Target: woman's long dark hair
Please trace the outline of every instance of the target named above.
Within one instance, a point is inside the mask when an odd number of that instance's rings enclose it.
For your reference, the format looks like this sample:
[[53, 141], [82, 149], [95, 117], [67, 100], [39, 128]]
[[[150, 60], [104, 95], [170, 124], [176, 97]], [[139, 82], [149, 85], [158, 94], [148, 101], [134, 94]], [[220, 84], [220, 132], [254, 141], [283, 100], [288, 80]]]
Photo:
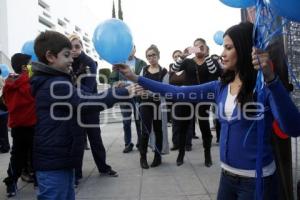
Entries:
[[237, 53], [238, 59], [237, 57], [236, 71], [228, 70], [223, 73], [221, 77], [221, 84], [228, 84], [234, 80], [236, 73], [238, 73], [239, 77], [242, 82], [242, 85], [239, 92], [237, 96], [237, 101], [242, 107], [245, 103], [254, 101], [253, 92], [254, 87], [255, 87], [257, 71], [254, 68], [252, 62], [252, 58], [251, 54], [252, 50], [253, 42], [252, 38], [253, 24], [249, 22], [242, 22], [241, 24], [235, 25], [231, 27], [225, 32], [224, 36], [229, 36], [232, 40]]

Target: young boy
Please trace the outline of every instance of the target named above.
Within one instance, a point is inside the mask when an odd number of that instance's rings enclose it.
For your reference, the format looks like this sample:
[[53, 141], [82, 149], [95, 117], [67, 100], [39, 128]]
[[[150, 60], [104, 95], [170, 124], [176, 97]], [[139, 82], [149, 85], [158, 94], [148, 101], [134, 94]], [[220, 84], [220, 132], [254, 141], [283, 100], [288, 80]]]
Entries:
[[31, 56], [24, 54], [18, 53], [13, 55], [11, 59], [11, 64], [14, 70], [15, 74], [10, 74], [5, 83], [3, 90], [3, 95], [4, 101], [7, 107], [9, 115], [8, 122], [8, 126], [11, 127], [11, 135], [13, 139], [10, 162], [7, 170], [8, 176], [4, 181], [7, 187], [7, 196], [11, 197], [16, 195], [18, 178], [21, 176], [22, 170], [27, 167], [27, 163], [29, 159], [28, 158], [32, 149], [33, 138], [34, 132], [34, 126], [36, 123], [35, 102], [33, 97], [32, 97], [28, 74], [27, 65], [31, 61]]
[[[75, 199], [74, 186], [74, 169], [80, 162], [82, 151], [84, 147], [84, 138], [83, 129], [78, 122], [84, 114], [94, 113], [104, 109], [103, 107], [112, 107], [118, 100], [116, 96], [127, 96], [131, 90], [124, 89], [112, 90], [111, 89], [99, 94], [88, 94], [76, 88], [72, 85], [69, 70], [73, 61], [71, 54], [72, 45], [68, 38], [58, 32], [52, 31], [47, 31], [41, 33], [35, 40], [34, 50], [40, 62], [32, 64], [33, 75], [31, 79], [31, 85], [36, 102], [37, 118], [38, 120], [34, 137], [33, 158], [33, 163], [36, 173], [39, 189], [38, 199], [59, 200], [65, 199], [70, 200]], [[89, 107], [89, 103], [93, 104], [97, 103], [98, 106]], [[99, 106], [100, 103], [105, 106]]]

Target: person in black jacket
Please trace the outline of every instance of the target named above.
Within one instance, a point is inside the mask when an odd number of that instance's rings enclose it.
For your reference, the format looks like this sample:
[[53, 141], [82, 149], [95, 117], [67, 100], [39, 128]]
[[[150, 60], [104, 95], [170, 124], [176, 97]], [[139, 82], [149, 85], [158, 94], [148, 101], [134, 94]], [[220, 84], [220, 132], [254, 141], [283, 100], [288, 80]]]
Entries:
[[[86, 92], [92, 93], [96, 93], [97, 91], [96, 72], [97, 74], [97, 65], [95, 61], [84, 53], [83, 49], [83, 45], [81, 40], [79, 36], [75, 35], [70, 35], [69, 39], [72, 45], [72, 49], [71, 53], [73, 58], [72, 69], [77, 87], [79, 87]], [[106, 162], [106, 151], [102, 141], [101, 134], [99, 115], [99, 113], [88, 113], [83, 119], [83, 123], [89, 125], [94, 126], [89, 128], [85, 128], [85, 133], [87, 134], [90, 144], [93, 157], [97, 167], [100, 174], [114, 177], [118, 177], [118, 173], [111, 168]], [[82, 157], [80, 165], [76, 168], [75, 173], [75, 185], [78, 185], [79, 181], [82, 177], [82, 168], [83, 152]]]
[[[185, 70], [186, 75], [187, 79], [186, 85], [196, 85], [206, 83], [210, 81], [215, 80], [220, 76], [221, 70], [219, 63], [211, 58], [208, 54], [208, 47], [205, 40], [201, 38], [197, 38], [194, 42], [194, 48], [186, 48], [183, 53], [182, 59], [177, 60], [172, 67], [173, 71], [178, 71]], [[212, 165], [211, 152], [211, 146], [212, 136], [208, 119], [209, 115], [210, 103], [206, 105], [202, 105], [198, 106], [198, 110], [196, 112], [199, 118], [198, 121], [202, 136], [204, 150], [205, 164], [206, 167], [210, 167]], [[194, 53], [195, 57], [191, 59], [185, 58], [191, 54]], [[178, 157], [184, 157], [180, 153]]]

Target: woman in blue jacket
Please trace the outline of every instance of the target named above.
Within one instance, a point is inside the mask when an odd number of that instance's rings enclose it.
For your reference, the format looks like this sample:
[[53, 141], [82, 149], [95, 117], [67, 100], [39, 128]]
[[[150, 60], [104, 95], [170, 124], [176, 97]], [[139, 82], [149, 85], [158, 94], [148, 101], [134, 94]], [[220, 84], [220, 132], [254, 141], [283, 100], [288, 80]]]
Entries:
[[[275, 199], [269, 196], [276, 191], [272, 190], [276, 168], [271, 143], [272, 123], [275, 118], [278, 121], [281, 128], [284, 132], [295, 137], [300, 135], [300, 115], [298, 110], [290, 98], [288, 93], [272, 70], [268, 53], [259, 51], [252, 48], [253, 44], [252, 38], [253, 24], [246, 22], [233, 26], [226, 31], [224, 35], [224, 49], [222, 55], [224, 71], [220, 81], [215, 81], [194, 86], [178, 87], [156, 82], [143, 77], [139, 77], [129, 71], [127, 66], [121, 65], [114, 67], [119, 70], [129, 79], [136, 82], [144, 88], [167, 96], [175, 101], [203, 102], [207, 101], [214, 102], [218, 105], [218, 115], [221, 125], [220, 151], [221, 165], [222, 171], [218, 195], [218, 200], [236, 199], [251, 200], [255, 199], [256, 185], [256, 173], [258, 157], [261, 157], [261, 161], [263, 182], [263, 195], [263, 199]], [[264, 91], [265, 97], [265, 103], [260, 105], [257, 101], [257, 94], [254, 90], [256, 82], [257, 70], [261, 67], [263, 72], [265, 83]], [[257, 129], [259, 118], [264, 120], [264, 129]], [[258, 145], [258, 135], [262, 135], [262, 145]], [[262, 147], [262, 153], [258, 155], [257, 150]], [[252, 108], [256, 108], [254, 113]]]

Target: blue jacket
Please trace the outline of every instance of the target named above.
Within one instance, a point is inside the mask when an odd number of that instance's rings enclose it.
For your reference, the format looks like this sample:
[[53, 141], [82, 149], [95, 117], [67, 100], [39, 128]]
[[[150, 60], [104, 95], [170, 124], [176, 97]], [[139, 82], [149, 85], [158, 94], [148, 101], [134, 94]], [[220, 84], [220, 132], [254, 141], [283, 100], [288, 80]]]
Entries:
[[[113, 92], [121, 96], [129, 95], [126, 89], [107, 90], [102, 93], [93, 95], [92, 99], [92, 94], [77, 90], [71, 83], [71, 78], [67, 73], [40, 63], [33, 63], [32, 68], [34, 75], [31, 79], [31, 83], [32, 91], [36, 101], [37, 123], [34, 137], [33, 152], [33, 163], [35, 170], [43, 171], [48, 170], [71, 169], [79, 164], [81, 157], [81, 153], [84, 143], [84, 137], [83, 130], [78, 124], [77, 119], [85, 114], [96, 112], [98, 112], [102, 109], [101, 106], [97, 106], [97, 110], [93, 105], [93, 109], [88, 109], [88, 106], [81, 107], [85, 103], [101, 103], [107, 107], [112, 107], [119, 100], [113, 96]], [[79, 96], [80, 93], [86, 96]], [[53, 118], [54, 115], [57, 119]]]
[[[141, 86], [154, 92], [157, 92], [175, 101], [204, 102], [215, 102], [218, 106], [218, 114], [221, 125], [220, 152], [221, 161], [232, 167], [248, 170], [255, 170], [257, 143], [257, 135], [256, 122], [251, 130], [250, 128], [255, 119], [246, 119], [245, 117], [238, 107], [235, 108], [233, 112], [233, 119], [229, 121], [224, 118], [224, 107], [227, 95], [228, 85], [222, 85], [219, 81], [215, 81], [200, 85], [180, 87], [164, 84], [147, 79], [143, 77], [139, 77], [138, 82]], [[280, 127], [283, 131], [291, 136], [300, 136], [300, 114], [297, 108], [292, 101], [278, 77], [275, 81], [265, 87], [266, 101], [265, 113], [264, 114], [265, 126], [264, 135], [263, 166], [270, 164], [274, 160], [271, 145], [271, 136], [272, 124], [274, 117], [279, 123]], [[237, 117], [240, 112], [241, 114], [240, 118]], [[248, 130], [252, 131], [247, 135]]]

